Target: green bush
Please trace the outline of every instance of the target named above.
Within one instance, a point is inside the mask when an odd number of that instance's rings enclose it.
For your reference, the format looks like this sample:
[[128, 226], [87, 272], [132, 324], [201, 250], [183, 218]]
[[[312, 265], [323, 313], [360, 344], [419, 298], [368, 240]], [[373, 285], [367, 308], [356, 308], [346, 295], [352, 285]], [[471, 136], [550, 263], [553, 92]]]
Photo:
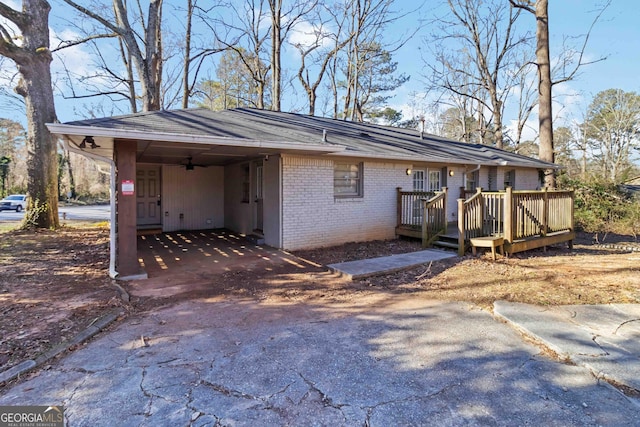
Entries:
[[586, 182], [566, 179], [560, 184], [564, 188], [573, 189], [575, 193], [575, 218], [576, 226], [584, 231], [599, 234], [615, 233], [624, 234], [632, 234], [635, 238], [640, 232], [640, 202], [614, 184], [596, 181]]

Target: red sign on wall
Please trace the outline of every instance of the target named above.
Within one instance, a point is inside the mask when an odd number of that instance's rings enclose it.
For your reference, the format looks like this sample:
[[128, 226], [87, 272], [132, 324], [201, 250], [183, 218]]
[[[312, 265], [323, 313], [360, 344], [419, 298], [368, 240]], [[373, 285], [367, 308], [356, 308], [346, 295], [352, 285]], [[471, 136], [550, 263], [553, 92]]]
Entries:
[[121, 185], [121, 189], [122, 195], [128, 196], [133, 195], [134, 195], [134, 189], [135, 191], [134, 185], [134, 181], [132, 180], [123, 180]]

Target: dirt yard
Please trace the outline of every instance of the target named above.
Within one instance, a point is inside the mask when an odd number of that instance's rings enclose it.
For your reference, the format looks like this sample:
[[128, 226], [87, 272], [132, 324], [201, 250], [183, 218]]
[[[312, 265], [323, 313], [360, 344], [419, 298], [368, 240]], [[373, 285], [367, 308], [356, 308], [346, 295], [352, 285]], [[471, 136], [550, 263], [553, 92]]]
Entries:
[[[248, 271], [228, 272], [211, 279], [211, 288], [206, 296], [201, 292], [164, 299], [136, 298], [127, 303], [121, 301], [116, 287], [108, 277], [108, 230], [104, 228], [85, 227], [36, 232], [12, 231], [0, 233], [0, 372], [28, 358], [34, 358], [54, 345], [67, 340], [101, 316], [119, 307], [127, 314], [146, 311], [181, 298], [242, 296], [262, 300], [304, 301], [317, 299], [346, 300], [361, 299], [379, 293], [414, 293], [421, 298], [470, 301], [488, 309], [498, 299], [544, 305], [612, 303], [640, 303], [640, 252], [604, 248], [594, 244], [590, 236], [582, 235], [572, 251], [559, 247], [522, 253], [493, 262], [489, 256], [454, 258], [398, 273], [351, 282], [327, 272], [324, 264], [420, 250], [419, 242], [402, 240], [345, 245], [317, 250], [296, 252], [296, 255], [310, 261], [308, 271], [300, 274], [300, 269], [284, 265], [266, 274]], [[639, 246], [630, 236], [610, 236], [606, 242]]]

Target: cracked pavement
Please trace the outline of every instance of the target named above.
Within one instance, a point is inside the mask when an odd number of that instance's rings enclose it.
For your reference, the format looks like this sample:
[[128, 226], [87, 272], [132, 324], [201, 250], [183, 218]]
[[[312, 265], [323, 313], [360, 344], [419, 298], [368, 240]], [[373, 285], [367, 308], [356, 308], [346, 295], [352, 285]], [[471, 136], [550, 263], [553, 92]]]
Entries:
[[183, 302], [126, 320], [114, 330], [103, 334], [25, 381], [20, 382], [0, 396], [0, 405], [64, 405], [68, 426], [260, 426], [289, 425], [374, 426], [401, 425], [640, 425], [640, 403], [594, 377], [586, 368], [553, 361], [506, 324], [496, 321], [490, 314], [466, 303], [427, 301], [407, 295], [385, 296], [350, 302], [269, 303], [238, 299], [205, 299]]

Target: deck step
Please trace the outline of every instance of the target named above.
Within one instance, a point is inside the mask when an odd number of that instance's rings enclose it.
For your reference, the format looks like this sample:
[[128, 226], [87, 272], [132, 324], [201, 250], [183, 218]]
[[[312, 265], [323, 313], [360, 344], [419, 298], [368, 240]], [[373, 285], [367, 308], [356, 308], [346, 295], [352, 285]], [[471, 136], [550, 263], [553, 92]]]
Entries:
[[458, 250], [459, 246], [457, 242], [453, 243], [454, 242], [439, 240], [437, 240], [432, 243], [433, 247], [434, 246]]
[[451, 235], [448, 234], [444, 235], [439, 235], [438, 237], [438, 241], [448, 242], [453, 243], [458, 243], [458, 236], [456, 235]]

